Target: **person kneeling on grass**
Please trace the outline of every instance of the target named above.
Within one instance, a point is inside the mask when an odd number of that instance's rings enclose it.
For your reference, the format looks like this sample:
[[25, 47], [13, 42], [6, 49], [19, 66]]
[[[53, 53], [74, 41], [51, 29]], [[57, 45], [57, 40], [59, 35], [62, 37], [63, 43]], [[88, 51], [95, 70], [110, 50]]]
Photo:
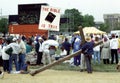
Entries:
[[29, 73], [29, 69], [30, 61], [26, 61], [26, 65], [25, 63], [24, 65], [20, 71], [21, 74], [28, 74]]
[[67, 54], [67, 52], [63, 46], [59, 49], [61, 49], [60, 54], [60, 55], [55, 57], [55, 60], [59, 60], [60, 58], [64, 58]]
[[26, 61], [26, 62], [23, 66], [20, 71], [16, 71], [12, 73], [14, 74], [28, 74], [30, 72], [29, 69], [30, 61]]

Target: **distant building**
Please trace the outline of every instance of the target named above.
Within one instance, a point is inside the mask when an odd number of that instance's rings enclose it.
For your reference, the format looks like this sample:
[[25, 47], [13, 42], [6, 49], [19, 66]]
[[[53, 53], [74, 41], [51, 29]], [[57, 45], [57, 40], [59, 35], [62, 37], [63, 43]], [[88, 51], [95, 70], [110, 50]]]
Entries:
[[103, 18], [104, 17], [105, 24], [106, 22], [109, 26], [110, 30], [112, 30], [119, 29], [120, 27], [120, 14], [104, 14]]

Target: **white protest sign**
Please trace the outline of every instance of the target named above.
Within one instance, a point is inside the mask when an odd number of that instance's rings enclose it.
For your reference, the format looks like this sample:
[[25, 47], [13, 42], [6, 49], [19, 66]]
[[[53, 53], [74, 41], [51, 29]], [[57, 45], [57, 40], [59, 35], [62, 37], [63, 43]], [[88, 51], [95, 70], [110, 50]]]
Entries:
[[41, 6], [40, 20], [39, 23], [39, 29], [49, 30], [54, 31], [59, 31], [60, 15], [60, 8], [58, 8], [47, 6]]

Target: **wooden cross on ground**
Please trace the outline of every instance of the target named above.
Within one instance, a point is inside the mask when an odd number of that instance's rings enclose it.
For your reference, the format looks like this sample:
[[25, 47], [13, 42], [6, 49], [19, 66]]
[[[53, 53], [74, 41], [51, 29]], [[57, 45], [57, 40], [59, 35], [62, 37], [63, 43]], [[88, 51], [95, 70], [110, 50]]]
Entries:
[[[52, 63], [42, 67], [34, 71], [31, 71], [30, 74], [31, 75], [33, 76], [36, 75], [36, 74], [46, 70], [47, 69], [51, 68], [53, 66], [57, 65], [62, 62], [64, 62], [64, 61], [69, 59], [80, 54], [81, 52], [81, 50], [78, 51], [72, 54], [58, 60], [53, 62]], [[79, 29], [80, 35], [82, 39], [82, 44], [86, 43], [85, 42], [85, 39], [83, 31], [81, 26], [79, 26]], [[102, 43], [102, 41], [99, 42], [93, 46], [96, 46]]]

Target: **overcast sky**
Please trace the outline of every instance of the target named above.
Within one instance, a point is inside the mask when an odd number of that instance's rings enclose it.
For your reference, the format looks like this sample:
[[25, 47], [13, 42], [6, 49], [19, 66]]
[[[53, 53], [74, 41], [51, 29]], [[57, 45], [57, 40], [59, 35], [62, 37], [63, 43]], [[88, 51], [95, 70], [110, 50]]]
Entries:
[[107, 14], [120, 13], [120, 0], [0, 0], [0, 8], [2, 11], [2, 15], [11, 15], [18, 14], [18, 4], [24, 4], [39, 3], [48, 3], [50, 6], [62, 8], [61, 9], [62, 12], [60, 13], [63, 13], [65, 9], [70, 9], [75, 8], [79, 10], [79, 12], [82, 12], [82, 15], [89, 14], [89, 15], [93, 15], [93, 16], [95, 19], [95, 21], [103, 21], [103, 14]]

